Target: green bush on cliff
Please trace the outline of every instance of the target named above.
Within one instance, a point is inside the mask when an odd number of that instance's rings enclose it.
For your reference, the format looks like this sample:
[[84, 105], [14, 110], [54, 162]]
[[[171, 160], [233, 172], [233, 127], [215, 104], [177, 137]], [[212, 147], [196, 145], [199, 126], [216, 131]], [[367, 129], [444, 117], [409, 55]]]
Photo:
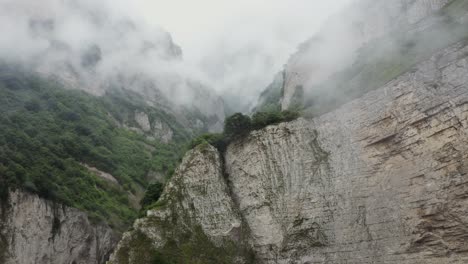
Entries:
[[157, 182], [156, 183], [149, 185], [142, 200], [140, 202], [141, 208], [145, 208], [154, 203], [158, 201], [163, 191], [164, 187], [165, 186], [161, 183]]
[[237, 113], [227, 118], [226, 119], [224, 123], [224, 134], [226, 138], [230, 139], [237, 136], [245, 134], [251, 131], [252, 127], [252, 122], [250, 117], [241, 113]]
[[226, 149], [228, 144], [235, 139], [244, 136], [253, 130], [261, 129], [269, 125], [277, 124], [283, 122], [288, 122], [297, 119], [300, 115], [299, 111], [284, 110], [286, 111], [274, 110], [270, 111], [263, 111], [255, 113], [250, 117], [241, 113], [237, 113], [225, 119], [224, 133], [204, 134], [191, 141], [190, 147], [191, 149], [201, 144], [209, 144], [217, 148], [222, 154]]
[[298, 118], [301, 115], [296, 111], [287, 110], [283, 111], [277, 111], [261, 112], [257, 112], [253, 114], [252, 119], [252, 127], [255, 129], [260, 129], [265, 127], [269, 125], [276, 124], [283, 122], [287, 122], [292, 121]]
[[192, 149], [197, 146], [201, 144], [209, 144], [215, 147], [222, 152], [227, 146], [227, 141], [224, 135], [225, 134], [217, 133], [206, 133], [192, 140], [190, 144], [190, 148]]

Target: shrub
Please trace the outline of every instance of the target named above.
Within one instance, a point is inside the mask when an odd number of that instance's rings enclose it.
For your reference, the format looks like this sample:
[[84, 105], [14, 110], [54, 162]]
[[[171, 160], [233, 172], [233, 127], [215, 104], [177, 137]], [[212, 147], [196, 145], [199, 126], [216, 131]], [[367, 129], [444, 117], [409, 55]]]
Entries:
[[149, 185], [149, 186], [143, 198], [140, 202], [141, 207], [144, 208], [158, 201], [163, 191], [164, 187], [162, 183], [156, 182], [156, 183]]
[[255, 129], [261, 129], [269, 125], [284, 122], [288, 122], [296, 119], [300, 116], [300, 112], [289, 110], [281, 111], [267, 111], [257, 112], [253, 114], [252, 118], [249, 117], [240, 113], [235, 114], [229, 117], [225, 121], [224, 133], [220, 134], [204, 134], [191, 141], [190, 148], [193, 148], [201, 144], [206, 143], [210, 144], [218, 149], [222, 153], [224, 153], [230, 141], [237, 137], [242, 136]]
[[296, 111], [286, 110], [284, 111], [279, 111], [257, 112], [252, 116], [252, 127], [255, 129], [260, 129], [272, 124], [275, 124], [283, 122], [288, 122], [296, 119], [301, 115]]
[[301, 116], [300, 112], [291, 110], [285, 110], [281, 112], [281, 116], [282, 122], [289, 122], [294, 120], [300, 117]]
[[192, 141], [189, 148], [193, 148], [201, 144], [206, 143], [210, 144], [216, 148], [221, 152], [223, 152], [227, 146], [227, 141], [224, 135], [220, 133], [207, 133], [209, 134], [204, 134], [200, 136], [193, 140]]
[[251, 130], [252, 126], [252, 122], [250, 117], [246, 115], [244, 115], [240, 113], [237, 113], [227, 118], [226, 118], [224, 126], [224, 134], [227, 138], [231, 138], [236, 136], [243, 135], [247, 133]]
[[273, 111], [269, 112], [256, 112], [252, 117], [252, 124], [253, 128], [258, 129], [262, 128], [270, 124], [278, 123], [281, 119], [281, 115], [279, 111]]

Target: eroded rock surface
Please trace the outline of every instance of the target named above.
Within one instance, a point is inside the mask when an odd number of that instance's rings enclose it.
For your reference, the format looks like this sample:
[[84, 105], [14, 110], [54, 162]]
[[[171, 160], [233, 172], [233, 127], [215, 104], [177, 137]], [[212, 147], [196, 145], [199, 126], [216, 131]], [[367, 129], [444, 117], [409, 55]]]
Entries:
[[[310, 120], [301, 119], [255, 131], [231, 144], [225, 155], [225, 175], [219, 156], [214, 148], [199, 147], [189, 153], [166, 190], [158, 208], [149, 211], [147, 217], [137, 221], [133, 230], [127, 234], [115, 254], [114, 263], [150, 263], [134, 260], [139, 245], [147, 243], [152, 249], [164, 255], [176, 252], [185, 256], [176, 263], [198, 263], [200, 250], [206, 255], [219, 256], [220, 252], [231, 252], [233, 245], [244, 245], [246, 254], [221, 260], [216, 263], [320, 263], [357, 264], [370, 263], [423, 264], [468, 263], [468, 109], [468, 48], [465, 43], [459, 43], [440, 52], [390, 83], [340, 107], [336, 110]], [[196, 249], [183, 240], [188, 237], [181, 234], [190, 234], [188, 240], [197, 243], [209, 241], [210, 247]], [[200, 240], [193, 234], [199, 231], [206, 240]]]
[[242, 221], [231, 198], [227, 184], [223, 174], [223, 168], [221, 158], [218, 152], [214, 147], [207, 145], [201, 145], [188, 153], [166, 188], [162, 196], [153, 209], [149, 210], [146, 217], [136, 221], [132, 231], [126, 233], [110, 260], [111, 264], [134, 263], [171, 263], [251, 263], [249, 259], [251, 253], [243, 243], [247, 235], [247, 231], [242, 225]]
[[11, 264], [62, 264], [66, 263], [85, 264], [100, 264], [105, 262], [118, 241], [118, 237], [108, 226], [91, 224], [86, 214], [76, 209], [65, 207], [42, 199], [34, 195], [18, 192], [10, 193], [9, 201], [1, 206], [0, 241], [0, 263]]

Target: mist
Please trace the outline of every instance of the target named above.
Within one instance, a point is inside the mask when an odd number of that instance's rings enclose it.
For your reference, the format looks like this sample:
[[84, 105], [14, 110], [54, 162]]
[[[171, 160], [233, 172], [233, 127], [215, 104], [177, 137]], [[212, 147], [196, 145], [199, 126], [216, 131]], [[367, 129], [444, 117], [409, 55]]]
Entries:
[[398, 0], [392, 1], [361, 0], [353, 2], [345, 9], [329, 17], [318, 32], [300, 46], [298, 52], [291, 56], [285, 67], [284, 94], [280, 101], [282, 110], [299, 105], [310, 109], [313, 114], [320, 114], [357, 97], [370, 90], [378, 88], [407, 71], [420, 62], [438, 50], [463, 39], [466, 34], [466, 22], [463, 18], [463, 14], [443, 10], [450, 0], [430, 1], [420, 1]]
[[53, 76], [58, 75], [69, 84], [96, 94], [102, 94], [111, 83], [124, 83], [132, 89], [149, 91], [154, 88], [163, 93], [165, 97], [180, 104], [194, 104], [194, 98], [200, 98], [200, 87], [221, 95], [233, 111], [245, 111], [255, 103], [259, 94], [271, 81], [276, 72], [280, 71], [290, 55], [296, 51], [298, 45], [316, 33], [327, 18], [348, 4], [349, 0], [326, 2], [299, 0], [216, 1], [212, 0], [195, 1], [155, 1], [103, 0], [99, 1], [85, 0], [1, 0], [0, 5], [0, 22], [4, 32], [0, 38], [0, 61], [8, 63], [17, 63], [38, 72]]
[[39, 2], [27, 0], [7, 0], [0, 3], [0, 22], [4, 28], [4, 33], [0, 38], [0, 58], [3, 63], [16, 64], [47, 76], [56, 77], [70, 86], [85, 90], [94, 94], [101, 95], [111, 87], [117, 86], [142, 92], [162, 101], [161, 97], [179, 104], [188, 104], [198, 88], [190, 86], [200, 75], [182, 63], [182, 49], [173, 42], [171, 35], [160, 27], [148, 23], [143, 19], [138, 18], [137, 6], [127, 1], [49, 0]]
[[351, 0], [324, 1], [291, 0], [293, 1], [275, 0], [271, 1], [263, 0], [218, 1], [206, 0], [192, 2], [180, 0], [169, 3], [159, 0], [150, 2], [141, 0], [142, 7], [149, 7], [143, 12], [151, 23], [158, 23], [170, 31], [176, 42], [182, 46], [184, 51], [184, 58], [188, 63], [202, 72], [205, 78], [213, 88], [217, 90], [234, 110], [245, 110], [255, 104], [259, 94], [273, 80], [273, 76], [282, 69], [291, 54], [297, 50], [298, 45], [314, 35], [322, 26], [329, 16], [338, 12], [349, 4]]

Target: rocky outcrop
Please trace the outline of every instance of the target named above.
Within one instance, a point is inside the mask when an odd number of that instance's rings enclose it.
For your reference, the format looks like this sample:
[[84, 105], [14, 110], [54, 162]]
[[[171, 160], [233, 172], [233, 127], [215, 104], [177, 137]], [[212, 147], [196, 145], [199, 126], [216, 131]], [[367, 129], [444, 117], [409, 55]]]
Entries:
[[141, 134], [145, 134], [149, 140], [158, 140], [163, 143], [169, 143], [172, 139], [174, 135], [174, 132], [168, 124], [161, 120], [156, 118], [151, 122], [150, 117], [146, 113], [142, 112], [135, 112], [134, 119], [138, 127], [129, 127], [129, 129], [136, 132]]
[[174, 133], [170, 127], [165, 123], [159, 120], [155, 120], [153, 123], [153, 125], [154, 135], [153, 133], [154, 138], [158, 139], [162, 142], [164, 143], [168, 143], [172, 140]]
[[[225, 172], [223, 176], [221, 160], [215, 149], [206, 146], [190, 151], [156, 207], [148, 212], [148, 216], [135, 222], [134, 231], [127, 233], [114, 254], [113, 263], [150, 263], [148, 259], [134, 259], [142, 254], [139, 250], [143, 244], [153, 250], [153, 257], [184, 256], [170, 261], [177, 263], [246, 263], [250, 260], [256, 263], [331, 263], [460, 264], [468, 262], [468, 146], [468, 45], [459, 43], [440, 52], [390, 83], [340, 107], [336, 110], [310, 120], [302, 119], [269, 127], [255, 132], [230, 144], [225, 155]], [[233, 245], [248, 247], [242, 251], [251, 253], [212, 262], [205, 260], [219, 256], [221, 252], [231, 252]], [[201, 241], [210, 246], [203, 248], [194, 247], [193, 243], [200, 245]], [[206, 259], [200, 260], [201, 251]]]
[[41, 199], [37, 196], [17, 191], [10, 194], [7, 202], [3, 202], [1, 209], [0, 238], [0, 263], [11, 264], [61, 264], [65, 263], [84, 264], [99, 264], [105, 262], [118, 241], [118, 236], [107, 226], [91, 223], [86, 214], [76, 209], [70, 208]]
[[209, 145], [201, 145], [188, 153], [168, 185], [159, 201], [147, 213], [147, 217], [137, 220], [134, 225], [132, 231], [125, 233], [109, 263], [113, 264], [134, 263], [249, 263], [249, 252], [242, 242], [247, 236], [247, 232], [242, 225], [242, 220], [231, 198], [227, 184], [223, 174], [222, 160], [217, 150]]

